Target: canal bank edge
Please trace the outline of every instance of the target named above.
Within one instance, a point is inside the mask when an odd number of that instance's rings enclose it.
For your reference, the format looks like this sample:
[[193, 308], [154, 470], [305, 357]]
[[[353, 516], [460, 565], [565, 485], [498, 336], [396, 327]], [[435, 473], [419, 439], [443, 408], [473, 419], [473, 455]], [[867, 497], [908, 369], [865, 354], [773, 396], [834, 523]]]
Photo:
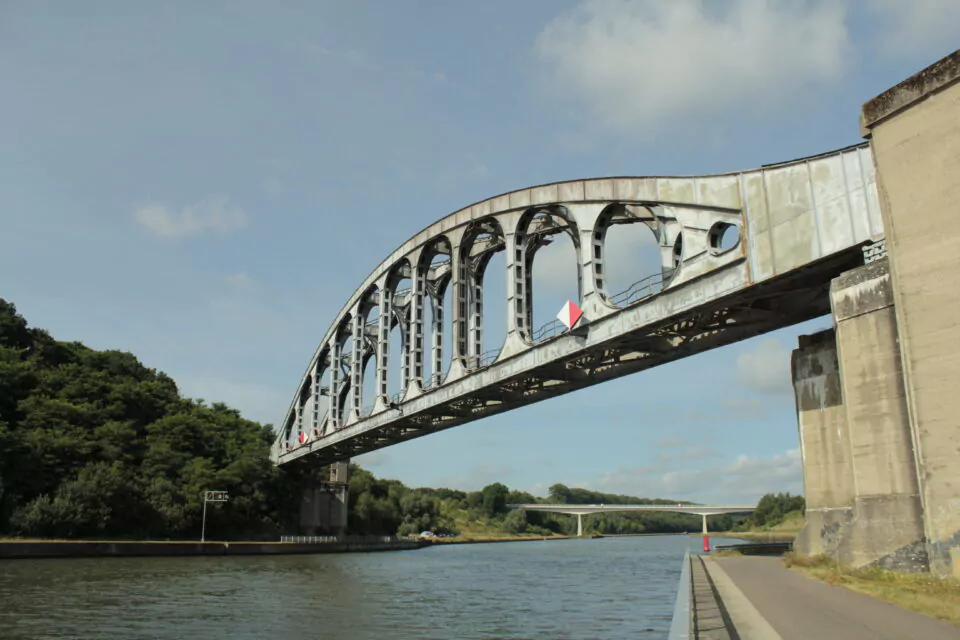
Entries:
[[146, 541], [52, 541], [42, 540], [0, 541], [0, 559], [92, 557], [140, 557], [270, 555], [337, 553], [412, 550], [426, 547], [468, 544], [570, 540], [567, 536], [547, 537], [486, 538], [466, 539], [398, 539], [390, 541], [352, 541], [313, 543], [281, 542], [242, 542]]
[[154, 542], [100, 541], [96, 542], [44, 541], [0, 542], [0, 559], [58, 558], [81, 557], [139, 557], [276, 555], [365, 552], [411, 550], [429, 546], [428, 542], [413, 540], [396, 540], [387, 542], [353, 542], [349, 541], [319, 544], [299, 543], [223, 542]]

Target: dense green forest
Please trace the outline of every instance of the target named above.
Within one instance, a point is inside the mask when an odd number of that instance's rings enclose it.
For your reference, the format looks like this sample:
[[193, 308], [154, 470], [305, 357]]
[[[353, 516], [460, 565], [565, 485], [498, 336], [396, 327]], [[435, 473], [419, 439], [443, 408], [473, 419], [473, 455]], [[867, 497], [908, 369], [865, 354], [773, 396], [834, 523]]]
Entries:
[[[675, 500], [649, 499], [590, 491], [557, 484], [551, 486], [547, 498], [538, 498], [526, 492], [511, 490], [502, 483], [492, 483], [480, 491], [468, 492], [451, 489], [409, 488], [396, 480], [377, 479], [370, 472], [351, 465], [349, 485], [351, 526], [366, 532], [411, 534], [426, 530], [439, 534], [468, 535], [530, 534], [534, 535], [575, 534], [577, 526], [574, 516], [512, 510], [506, 505], [523, 503], [606, 504], [678, 504]], [[585, 532], [610, 534], [700, 531], [700, 517], [665, 512], [646, 514], [614, 513], [588, 516], [584, 521]], [[730, 528], [734, 522], [729, 516], [711, 519], [711, 528]]]
[[[222, 404], [183, 398], [171, 377], [145, 366], [129, 352], [93, 350], [77, 342], [58, 342], [42, 329], [30, 328], [13, 304], [0, 299], [0, 535], [37, 537], [178, 539], [199, 537], [203, 490], [229, 490], [230, 502], [210, 509], [207, 536], [223, 539], [272, 539], [297, 530], [303, 473], [324, 473], [276, 469], [267, 456], [274, 435], [271, 428], [243, 418], [238, 412]], [[437, 533], [490, 535], [572, 533], [577, 525], [573, 517], [508, 510], [507, 504], [525, 502], [632, 504], [674, 504], [676, 500], [653, 500], [601, 493], [555, 484], [543, 500], [496, 482], [474, 493], [451, 489], [409, 488], [397, 480], [380, 479], [353, 464], [350, 476], [350, 533], [402, 534], [431, 530]], [[584, 521], [589, 532], [610, 533], [698, 531], [700, 518], [669, 513], [628, 514], [593, 515]], [[789, 505], [774, 496], [751, 524], [767, 524]], [[711, 528], [729, 528], [737, 522], [728, 517], [711, 520]]]
[[788, 493], [765, 494], [759, 501], [755, 512], [744, 518], [733, 527], [733, 531], [743, 531], [772, 528], [782, 523], [789, 516], [798, 516], [802, 519], [805, 508], [805, 497]]
[[186, 537], [199, 533], [203, 489], [230, 490], [230, 507], [217, 513], [218, 529], [250, 536], [273, 536], [290, 526], [299, 499], [293, 479], [285, 476], [269, 463], [268, 452], [273, 436], [270, 428], [242, 418], [238, 412], [218, 403], [207, 407], [202, 402], [181, 398], [175, 382], [164, 374], [143, 366], [132, 354], [116, 351], [96, 351], [76, 342], [58, 342], [42, 329], [30, 328], [11, 303], [0, 299], [0, 533], [52, 537]]

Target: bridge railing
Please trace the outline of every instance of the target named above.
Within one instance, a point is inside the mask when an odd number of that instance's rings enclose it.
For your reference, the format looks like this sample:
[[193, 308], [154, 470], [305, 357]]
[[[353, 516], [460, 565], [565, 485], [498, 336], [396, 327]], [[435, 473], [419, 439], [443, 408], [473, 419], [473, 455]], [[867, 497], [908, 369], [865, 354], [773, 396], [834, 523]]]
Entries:
[[355, 535], [348, 536], [281, 536], [280, 543], [308, 544], [330, 544], [341, 543], [364, 544], [370, 544], [391, 543], [398, 542], [400, 539], [395, 536]]
[[487, 366], [495, 362], [499, 355], [503, 347], [487, 351], [481, 354], [479, 358], [479, 367]]
[[534, 331], [532, 338], [533, 343], [538, 343], [562, 333], [567, 327], [559, 320], [553, 320]]
[[[619, 307], [627, 306], [660, 292], [665, 281], [662, 271], [640, 279], [625, 290], [609, 298], [610, 302]], [[536, 344], [562, 333], [566, 330], [566, 325], [557, 319], [543, 325], [534, 331], [532, 337], [532, 342]]]
[[609, 298], [610, 302], [620, 307], [628, 305], [660, 292], [664, 281], [664, 276], [662, 272], [659, 272], [646, 277], [634, 283], [624, 291], [616, 294]]

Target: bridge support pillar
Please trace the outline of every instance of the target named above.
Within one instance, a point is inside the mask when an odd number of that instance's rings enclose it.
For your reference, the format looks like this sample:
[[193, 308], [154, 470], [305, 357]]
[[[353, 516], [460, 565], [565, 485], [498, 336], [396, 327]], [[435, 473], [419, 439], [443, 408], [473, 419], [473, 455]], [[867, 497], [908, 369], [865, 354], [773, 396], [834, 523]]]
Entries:
[[702, 518], [702, 528], [703, 546], [703, 550], [706, 554], [710, 551], [710, 547], [708, 531], [707, 515], [703, 513]]
[[907, 571], [928, 569], [922, 515], [910, 425], [907, 415], [897, 331], [887, 259], [881, 259], [848, 272], [833, 280], [830, 292], [835, 328], [800, 339], [800, 348], [794, 352], [792, 365], [802, 449], [807, 515], [805, 527], [794, 545], [804, 555], [828, 554], [844, 564], [859, 566], [874, 564]]
[[300, 527], [302, 535], [330, 535], [339, 536], [344, 534], [348, 523], [348, 461], [333, 463], [330, 467], [330, 476], [328, 482], [309, 481], [304, 489], [300, 512]]
[[583, 514], [577, 514], [577, 536], [582, 538], [583, 534]]

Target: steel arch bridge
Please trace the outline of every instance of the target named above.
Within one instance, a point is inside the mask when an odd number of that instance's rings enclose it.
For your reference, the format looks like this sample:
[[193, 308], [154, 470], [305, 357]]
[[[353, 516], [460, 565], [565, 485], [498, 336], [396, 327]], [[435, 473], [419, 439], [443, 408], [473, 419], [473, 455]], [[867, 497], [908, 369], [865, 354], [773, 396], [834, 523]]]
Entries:
[[[309, 362], [278, 431], [271, 455], [275, 463], [327, 464], [572, 391], [830, 313], [828, 293], [830, 279], [864, 262], [864, 247], [883, 239], [873, 160], [868, 142], [825, 154], [736, 173], [687, 177], [621, 177], [560, 182], [514, 191], [470, 205], [434, 223], [398, 247], [358, 287], [334, 319]], [[574, 247], [582, 319], [569, 331], [559, 322], [532, 327], [532, 267], [537, 251], [559, 234], [567, 234]], [[625, 224], [643, 224], [653, 232], [658, 245], [660, 269], [622, 292], [608, 290], [605, 239], [610, 228]], [[507, 329], [503, 346], [495, 352], [482, 352], [484, 281], [490, 258], [503, 251], [506, 283]], [[363, 398], [365, 367], [375, 357], [375, 398]], [[399, 326], [401, 362], [389, 363], [391, 331]], [[388, 371], [399, 367], [402, 392], [388, 397]], [[443, 313], [452, 312], [452, 345], [443, 345]], [[451, 349], [449, 370], [440, 375], [445, 349]], [[452, 309], [443, 309], [446, 289], [451, 289]]]

